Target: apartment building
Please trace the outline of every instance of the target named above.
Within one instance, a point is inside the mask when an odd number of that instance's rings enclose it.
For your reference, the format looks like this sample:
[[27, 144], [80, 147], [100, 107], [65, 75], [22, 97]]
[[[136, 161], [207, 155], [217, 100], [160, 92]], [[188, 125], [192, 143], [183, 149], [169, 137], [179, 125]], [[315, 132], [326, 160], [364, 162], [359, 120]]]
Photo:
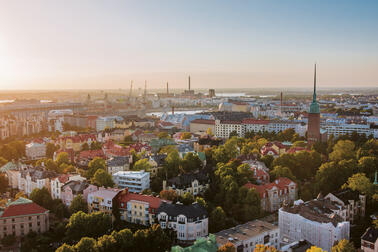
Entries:
[[46, 209], [40, 206], [28, 199], [20, 197], [20, 198], [8, 204], [7, 205], [4, 210], [0, 211], [0, 238], [3, 238], [8, 235], [21, 236], [27, 235], [30, 232], [42, 233], [49, 230], [49, 210]]
[[260, 220], [254, 220], [219, 232], [215, 233], [216, 239], [218, 246], [221, 246], [229, 242], [233, 244], [238, 252], [253, 252], [257, 244], [263, 244], [267, 246], [273, 246], [278, 250], [280, 247], [280, 240], [279, 227], [270, 223]]
[[350, 223], [341, 217], [346, 215], [346, 210], [340, 208], [329, 200], [329, 199], [318, 198], [307, 202], [300, 200], [296, 201], [292, 207], [286, 205], [279, 210], [279, 224], [281, 240], [285, 245], [300, 240], [307, 240], [312, 244], [323, 249], [323, 250], [330, 251], [335, 242], [344, 239], [349, 239]]
[[329, 199], [330, 200], [335, 204], [339, 205], [341, 207], [346, 209], [346, 214], [347, 215], [343, 216], [344, 220], [349, 221], [353, 223], [360, 218], [365, 216], [366, 204], [366, 196], [361, 194], [357, 191], [354, 191], [350, 189], [344, 189], [337, 192], [330, 193], [325, 196], [325, 199]]
[[55, 199], [61, 199], [62, 188], [67, 182], [72, 181], [83, 181], [87, 180], [85, 178], [80, 176], [81, 175], [66, 174], [62, 174], [55, 178], [52, 178], [50, 183], [51, 187], [51, 190], [50, 190], [52, 198]]
[[192, 173], [182, 174], [176, 177], [169, 179], [168, 181], [164, 180], [163, 183], [163, 190], [173, 190], [175, 191], [177, 195], [182, 196], [187, 192], [189, 192], [193, 195], [195, 196], [203, 193], [209, 188], [210, 184], [210, 179], [208, 175], [205, 171], [201, 170], [202, 171]]
[[131, 155], [129, 156], [115, 156], [110, 158], [106, 161], [107, 169], [108, 173], [112, 175], [120, 171], [125, 171], [129, 170], [130, 166], [130, 164], [132, 161], [132, 157]]
[[43, 142], [31, 142], [25, 146], [25, 153], [27, 158], [33, 160], [41, 159], [42, 158], [46, 157], [46, 144]]
[[143, 170], [139, 171], [120, 171], [113, 174], [113, 180], [118, 187], [122, 189], [127, 188], [130, 192], [134, 192], [139, 193], [146, 189], [150, 189], [150, 173]]
[[63, 203], [67, 206], [70, 206], [74, 198], [80, 194], [86, 202], [87, 200], [88, 202], [88, 194], [92, 192], [98, 191], [98, 187], [87, 182], [82, 180], [72, 180], [67, 182], [61, 187], [61, 199]]
[[277, 133], [285, 130], [291, 128], [295, 130], [300, 136], [304, 136], [307, 130], [307, 126], [301, 122], [290, 121], [266, 120], [246, 119], [241, 120], [233, 120], [235, 121], [227, 120], [215, 120], [215, 136], [223, 138], [228, 138], [231, 132], [236, 132], [239, 137], [244, 137], [246, 132], [264, 132], [264, 131]]
[[376, 252], [378, 249], [378, 229], [374, 227], [369, 227], [362, 236], [361, 239], [361, 250], [365, 252]]
[[206, 237], [208, 234], [208, 214], [205, 208], [201, 205], [197, 203], [194, 203], [190, 205], [184, 205], [180, 203], [173, 204], [162, 202], [157, 211], [157, 219], [160, 225], [163, 229], [167, 228], [172, 229], [177, 232], [177, 239], [180, 241], [194, 241], [201, 237]]
[[284, 202], [291, 204], [297, 199], [298, 195], [298, 188], [296, 183], [289, 179], [284, 177], [280, 177], [271, 183], [258, 185], [250, 183], [250, 182], [243, 186], [249, 189], [254, 188], [259, 193], [261, 202], [261, 207], [264, 211], [269, 212], [273, 212], [278, 210], [282, 206]]
[[87, 198], [89, 214], [90, 213], [100, 211], [108, 214], [112, 214], [113, 200], [116, 195], [121, 191], [120, 189], [108, 188], [100, 187], [97, 191], [91, 192], [88, 195], [88, 200]]
[[127, 188], [120, 193], [115, 197], [115, 201], [116, 201], [119, 207], [121, 220], [127, 221], [127, 222], [139, 224], [148, 226], [154, 224], [156, 217], [157, 211], [159, 207], [164, 200], [154, 196], [150, 195], [146, 195], [134, 193], [129, 192]]

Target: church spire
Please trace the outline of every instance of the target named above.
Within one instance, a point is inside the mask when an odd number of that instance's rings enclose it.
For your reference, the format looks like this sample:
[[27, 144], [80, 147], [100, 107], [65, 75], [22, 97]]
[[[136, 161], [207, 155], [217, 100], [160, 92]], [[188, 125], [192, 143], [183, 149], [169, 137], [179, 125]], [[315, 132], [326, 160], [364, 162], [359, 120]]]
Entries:
[[317, 76], [316, 67], [316, 63], [314, 66], [314, 85], [313, 96], [313, 100], [310, 106], [309, 114], [310, 113], [315, 113], [319, 114], [320, 112], [320, 108], [318, 102], [317, 104], [316, 95], [316, 80]]

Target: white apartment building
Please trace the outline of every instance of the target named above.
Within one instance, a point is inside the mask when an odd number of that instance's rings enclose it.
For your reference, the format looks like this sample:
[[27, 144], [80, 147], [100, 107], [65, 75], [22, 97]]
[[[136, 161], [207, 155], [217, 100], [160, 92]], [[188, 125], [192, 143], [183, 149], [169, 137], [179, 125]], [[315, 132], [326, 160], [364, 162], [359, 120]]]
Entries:
[[372, 129], [369, 124], [350, 124], [344, 123], [340, 124], [334, 123], [326, 123], [321, 126], [327, 131], [328, 136], [333, 135], [337, 137], [340, 135], [350, 134], [354, 132], [356, 132], [359, 134], [364, 134], [367, 136], [373, 135], [376, 139], [378, 137], [375, 132], [373, 127]]
[[44, 158], [46, 155], [46, 144], [44, 143], [31, 142], [25, 146], [26, 157], [29, 159], [34, 160]]
[[177, 239], [181, 241], [194, 241], [201, 237], [206, 237], [208, 234], [208, 214], [205, 208], [201, 205], [197, 203], [194, 203], [190, 205], [183, 205], [182, 203], [170, 204], [171, 203], [162, 202], [157, 211], [157, 218], [160, 225], [163, 229], [167, 228], [172, 229], [177, 232]]
[[284, 244], [289, 244], [295, 241], [306, 240], [310, 242], [310, 243], [327, 251], [331, 251], [331, 248], [335, 242], [344, 239], [349, 239], [349, 235], [350, 225], [349, 221], [344, 221], [342, 216], [346, 214], [345, 209], [341, 209], [329, 200], [320, 198], [306, 202], [298, 199], [292, 207], [286, 206], [282, 207], [279, 211], [279, 225], [281, 241]]
[[263, 221], [259, 220], [255, 220], [237, 226], [229, 229], [223, 230], [215, 234], [218, 246], [221, 246], [229, 242], [231, 242], [235, 247], [237, 251], [249, 252], [253, 252], [257, 244], [263, 244], [266, 246], [272, 246], [279, 250], [280, 248], [280, 238], [279, 227], [270, 223]]
[[241, 121], [227, 121], [215, 120], [215, 136], [223, 138], [228, 138], [231, 132], [236, 132], [240, 137], [244, 137], [246, 132], [252, 132], [252, 131], [256, 133], [265, 131], [279, 133], [277, 132], [283, 131], [292, 127], [300, 136], [304, 136], [307, 130], [307, 125], [301, 122], [287, 121], [262, 120], [250, 119], [245, 119]]
[[131, 192], [139, 193], [146, 189], [150, 188], [150, 173], [143, 170], [139, 171], [120, 171], [113, 174], [113, 180], [118, 187], [123, 189], [126, 188]]
[[115, 127], [116, 121], [123, 121], [123, 118], [118, 116], [108, 116], [104, 117], [98, 117], [96, 121], [96, 130], [98, 131], [102, 131], [106, 128], [107, 128], [111, 129]]
[[51, 195], [53, 199], [61, 199], [62, 187], [65, 184], [70, 181], [83, 181], [87, 180], [83, 177], [79, 175], [64, 174], [50, 180], [52, 181], [50, 183], [51, 187]]

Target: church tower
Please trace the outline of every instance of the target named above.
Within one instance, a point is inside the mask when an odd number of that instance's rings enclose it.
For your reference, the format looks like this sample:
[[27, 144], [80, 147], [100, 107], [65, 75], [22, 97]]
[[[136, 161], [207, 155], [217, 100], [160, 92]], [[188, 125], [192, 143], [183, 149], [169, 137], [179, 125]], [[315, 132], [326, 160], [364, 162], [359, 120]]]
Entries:
[[313, 100], [310, 106], [310, 109], [308, 115], [308, 122], [307, 139], [309, 146], [318, 141], [321, 141], [320, 128], [320, 108], [316, 98], [316, 65], [315, 63], [314, 74], [314, 83]]

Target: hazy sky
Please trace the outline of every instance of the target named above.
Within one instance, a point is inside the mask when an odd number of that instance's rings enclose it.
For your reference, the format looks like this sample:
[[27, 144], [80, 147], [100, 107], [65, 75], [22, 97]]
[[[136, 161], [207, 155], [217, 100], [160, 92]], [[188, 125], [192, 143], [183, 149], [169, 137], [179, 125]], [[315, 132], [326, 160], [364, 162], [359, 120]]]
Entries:
[[362, 86], [378, 87], [378, 1], [304, 0], [209, 1], [153, 0], [118, 1], [74, 0], [55, 1], [51, 0], [0, 0], [0, 89], [58, 89], [73, 88], [88, 89], [129, 88], [130, 79], [134, 79], [136, 87], [143, 87], [145, 78], [151, 88], [163, 88], [167, 80], [171, 87], [180, 88], [186, 87], [187, 75], [192, 75], [192, 88], [236, 88], [312, 86], [313, 62], [318, 62], [318, 78], [320, 87], [337, 86], [357, 87]]

